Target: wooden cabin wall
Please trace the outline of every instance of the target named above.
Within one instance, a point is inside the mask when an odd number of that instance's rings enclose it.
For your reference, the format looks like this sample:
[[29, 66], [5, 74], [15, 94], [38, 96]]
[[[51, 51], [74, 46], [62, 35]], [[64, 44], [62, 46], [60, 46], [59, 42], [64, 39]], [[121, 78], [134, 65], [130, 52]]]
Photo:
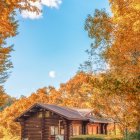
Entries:
[[68, 134], [67, 121], [62, 117], [61, 117], [58, 115], [54, 113], [50, 112], [50, 116], [49, 117], [45, 117], [44, 122], [44, 135], [43, 140], [50, 140], [51, 139], [52, 140], [56, 138], [50, 135], [51, 131], [50, 133], [51, 129], [50, 131], [50, 126], [59, 126], [59, 122], [61, 119], [61, 127], [65, 128], [64, 129], [65, 135], [64, 134], [64, 139], [67, 140]]
[[[64, 136], [64, 140], [68, 140], [69, 134], [68, 121], [62, 117], [56, 114], [49, 111], [45, 111], [41, 111], [43, 112], [38, 112], [27, 119], [26, 120], [21, 122], [21, 138], [28, 138], [28, 140], [54, 140], [55, 138], [55, 137], [50, 135], [51, 132], [50, 127], [53, 126], [59, 126], [59, 122], [61, 119], [61, 125], [64, 129], [65, 134]], [[48, 113], [48, 112], [49, 112], [49, 116]]]
[[[60, 119], [61, 121], [61, 126], [64, 130], [64, 140], [69, 140], [70, 137], [75, 135], [73, 131], [74, 131], [73, 127], [76, 126], [78, 126], [79, 130], [79, 135], [85, 134], [89, 134], [88, 131], [88, 127], [93, 127], [93, 134], [102, 134], [102, 133], [106, 134], [107, 132], [107, 124], [96, 123], [92, 123], [81, 121], [69, 121], [65, 119], [61, 116], [57, 114], [50, 111], [44, 110], [41, 111], [34, 114], [31, 114], [29, 118], [24, 120], [24, 121], [19, 122], [21, 123], [21, 138], [28, 138], [27, 140], [55, 140], [55, 137], [50, 135], [51, 134], [51, 130], [50, 128], [51, 126], [55, 126], [59, 127]], [[25, 139], [21, 139], [23, 140]]]
[[37, 117], [39, 116], [36, 114], [34, 115], [28, 119], [23, 122], [21, 123], [23, 123], [22, 128], [22, 138], [28, 138], [30, 140], [41, 140], [42, 138], [42, 119]]

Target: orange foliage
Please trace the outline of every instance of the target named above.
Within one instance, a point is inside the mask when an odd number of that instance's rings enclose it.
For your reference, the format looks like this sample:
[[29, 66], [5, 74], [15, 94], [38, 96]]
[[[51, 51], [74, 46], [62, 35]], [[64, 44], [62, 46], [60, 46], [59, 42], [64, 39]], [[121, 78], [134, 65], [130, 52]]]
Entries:
[[81, 108], [90, 107], [90, 102], [92, 95], [93, 95], [91, 91], [92, 91], [94, 87], [93, 88], [92, 83], [94, 79], [90, 74], [85, 74], [87, 73], [80, 72], [66, 83], [65, 84], [61, 84], [60, 89], [60, 93], [61, 91], [63, 101], [63, 105], [74, 107], [79, 107]]
[[[97, 108], [97, 110], [103, 112], [114, 119], [116, 118], [120, 123], [124, 129], [131, 129], [132, 128], [140, 130], [140, 87], [140, 27], [140, 5], [139, 0], [109, 0], [112, 13], [111, 17], [103, 10], [96, 10], [94, 16], [88, 16], [86, 23], [85, 28], [88, 32], [89, 37], [93, 39], [93, 43], [91, 49], [93, 52], [97, 52], [101, 47], [102, 49], [101, 54], [104, 59], [109, 66], [109, 70], [105, 73], [101, 75], [102, 80], [97, 80], [94, 85], [94, 90], [98, 91], [97, 92], [93, 98], [93, 102], [94, 108]], [[99, 59], [96, 64], [99, 65]]]
[[65, 84], [61, 84], [61, 86], [59, 90], [57, 90], [53, 87], [47, 87], [37, 90], [37, 92], [32, 94], [28, 97], [25, 97], [21, 98], [14, 103], [9, 107], [8, 107], [1, 112], [0, 115], [0, 127], [2, 134], [0, 135], [4, 135], [3, 139], [6, 135], [9, 135], [11, 140], [12, 139], [17, 138], [20, 134], [20, 128], [18, 123], [13, 122], [14, 118], [21, 114], [22, 113], [28, 108], [33, 105], [33, 104], [38, 102], [42, 103], [51, 104], [56, 104], [65, 106], [78, 107], [84, 108], [86, 107], [90, 107], [90, 100], [92, 99], [91, 97], [93, 96], [91, 90], [92, 92], [93, 87], [92, 84], [92, 80], [94, 79], [91, 75], [83, 73], [79, 73], [71, 79], [66, 83]]
[[14, 118], [21, 114], [22, 113], [31, 106], [36, 103], [39, 102], [41, 103], [58, 104], [60, 103], [60, 99], [59, 92], [54, 89], [56, 88], [50, 87], [46, 88], [44, 88], [37, 90], [37, 92], [32, 94], [32, 95], [26, 98], [27, 97], [24, 97], [18, 100], [13, 104], [9, 107], [8, 107], [3, 111], [0, 114], [0, 128], [2, 135], [6, 136], [8, 134], [10, 137], [10, 139], [14, 139], [14, 138], [19, 136], [20, 134], [20, 129], [19, 124], [18, 124], [14, 122]]
[[[13, 49], [12, 46], [6, 46], [6, 39], [15, 36], [17, 33], [17, 21], [15, 20], [16, 14], [16, 10], [23, 11], [21, 10], [25, 10], [35, 12], [40, 12], [38, 8], [34, 6], [31, 5], [31, 2], [35, 2], [37, 0], [0, 0], [0, 84], [5, 82], [7, 79], [9, 75], [8, 71], [6, 71], [10, 69], [8, 68], [12, 68], [12, 64], [9, 58], [10, 57], [10, 53], [12, 50]], [[0, 90], [0, 106], [3, 105], [2, 102], [5, 98], [3, 87], [1, 85]]]
[[115, 67], [116, 70], [119, 71], [124, 74], [128, 75], [129, 72], [129, 74], [138, 75], [136, 76], [140, 75], [140, 30], [140, 5], [139, 0], [126, 0], [128, 1], [122, 0], [110, 0], [112, 12], [113, 12], [112, 22], [114, 25], [113, 36], [114, 34], [114, 40], [112, 45], [110, 49], [108, 50], [107, 55], [107, 56], [110, 61], [111, 66]]

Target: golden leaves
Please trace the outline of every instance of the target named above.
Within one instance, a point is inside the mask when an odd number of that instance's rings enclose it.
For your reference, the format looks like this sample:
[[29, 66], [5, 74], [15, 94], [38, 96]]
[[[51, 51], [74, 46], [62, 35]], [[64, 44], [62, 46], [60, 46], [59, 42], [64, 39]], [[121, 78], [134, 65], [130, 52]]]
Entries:
[[92, 80], [93, 82], [94, 77], [93, 77], [89, 74], [88, 74], [81, 72], [79, 73], [78, 73], [71, 79], [66, 83], [65, 84], [61, 84], [59, 91], [60, 91], [62, 100], [62, 104], [66, 106], [77, 107], [81, 108], [90, 107], [91, 103], [90, 101], [92, 96], [93, 85]]
[[[51, 87], [45, 87], [40, 89], [36, 91], [38, 92], [31, 94], [32, 95], [27, 98], [25, 97], [22, 97], [14, 103], [9, 107], [5, 108], [1, 113], [0, 111], [0, 125], [1, 133], [3, 130], [2, 136], [3, 134], [3, 139], [9, 136], [14, 139], [17, 138], [19, 138], [20, 134], [20, 126], [12, 120], [16, 117], [22, 113], [27, 109], [34, 104], [38, 102], [40, 103], [53, 104], [61, 104], [61, 98], [60, 94], [55, 88]], [[4, 133], [5, 131], [6, 133], [6, 134]]]
[[[97, 91], [94, 95], [94, 99], [93, 103], [94, 107], [106, 113], [112, 117], [117, 117], [122, 123], [126, 123], [125, 127], [129, 126], [134, 128], [134, 126], [139, 125], [138, 122], [140, 121], [138, 115], [139, 117], [140, 103], [139, 105], [140, 99], [140, 41], [140, 5], [139, 0], [109, 0], [112, 12], [112, 15], [109, 17], [106, 13], [101, 10], [95, 11], [94, 17], [88, 16], [86, 23], [86, 30], [88, 31], [89, 37], [93, 39], [93, 46], [97, 46], [91, 50], [95, 51], [99, 51], [96, 48], [104, 47], [102, 55], [105, 60], [109, 65], [109, 71], [102, 75], [102, 80], [97, 79], [95, 82], [94, 87], [96, 87]], [[105, 24], [106, 19], [108, 21]]]

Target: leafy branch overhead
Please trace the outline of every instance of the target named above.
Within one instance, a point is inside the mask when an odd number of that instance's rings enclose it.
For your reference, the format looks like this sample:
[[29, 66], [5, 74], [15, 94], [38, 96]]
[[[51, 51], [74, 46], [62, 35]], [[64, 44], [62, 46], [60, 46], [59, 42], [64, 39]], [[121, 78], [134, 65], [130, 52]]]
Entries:
[[[12, 63], [10, 59], [11, 56], [10, 55], [11, 51], [13, 51], [13, 45], [7, 45], [6, 40], [17, 35], [18, 26], [18, 22], [16, 19], [16, 13], [18, 9], [21, 13], [22, 10], [25, 10], [38, 13], [41, 12], [38, 8], [30, 4], [33, 2], [35, 2], [35, 0], [1, 0], [0, 3], [0, 39], [0, 85], [1, 83], [0, 90], [3, 91], [4, 91], [3, 86], [2, 84], [6, 81], [9, 76], [10, 72], [9, 69], [13, 67]], [[0, 98], [4, 99], [3, 100], [4, 102], [5, 98], [3, 98], [3, 92], [0, 92]]]

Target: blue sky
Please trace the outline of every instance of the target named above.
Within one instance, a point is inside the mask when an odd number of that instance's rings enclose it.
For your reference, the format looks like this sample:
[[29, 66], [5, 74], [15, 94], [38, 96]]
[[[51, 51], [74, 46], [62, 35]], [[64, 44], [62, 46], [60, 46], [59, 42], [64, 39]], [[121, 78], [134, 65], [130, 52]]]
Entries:
[[29, 96], [33, 92], [34, 92], [39, 88], [44, 87], [50, 85], [54, 86], [58, 88], [60, 83], [64, 83], [74, 76], [78, 69], [80, 63], [81, 63], [87, 59], [87, 55], [84, 51], [90, 47], [91, 40], [88, 38], [87, 33], [84, 29], [85, 20], [88, 14], [93, 14], [94, 10], [104, 8], [109, 12], [109, 5], [108, 0], [62, 0], [62, 2], [58, 8], [43, 7], [43, 14], [41, 18], [37, 19], [26, 19], [19, 16], [19, 33], [15, 38], [10, 39], [10, 43], [14, 44], [14, 50], [15, 50], [12, 54], [11, 61], [13, 62], [14, 68], [10, 71], [12, 71], [11, 75], [5, 84], [6, 92], [12, 96], [17, 97], [21, 95]]

